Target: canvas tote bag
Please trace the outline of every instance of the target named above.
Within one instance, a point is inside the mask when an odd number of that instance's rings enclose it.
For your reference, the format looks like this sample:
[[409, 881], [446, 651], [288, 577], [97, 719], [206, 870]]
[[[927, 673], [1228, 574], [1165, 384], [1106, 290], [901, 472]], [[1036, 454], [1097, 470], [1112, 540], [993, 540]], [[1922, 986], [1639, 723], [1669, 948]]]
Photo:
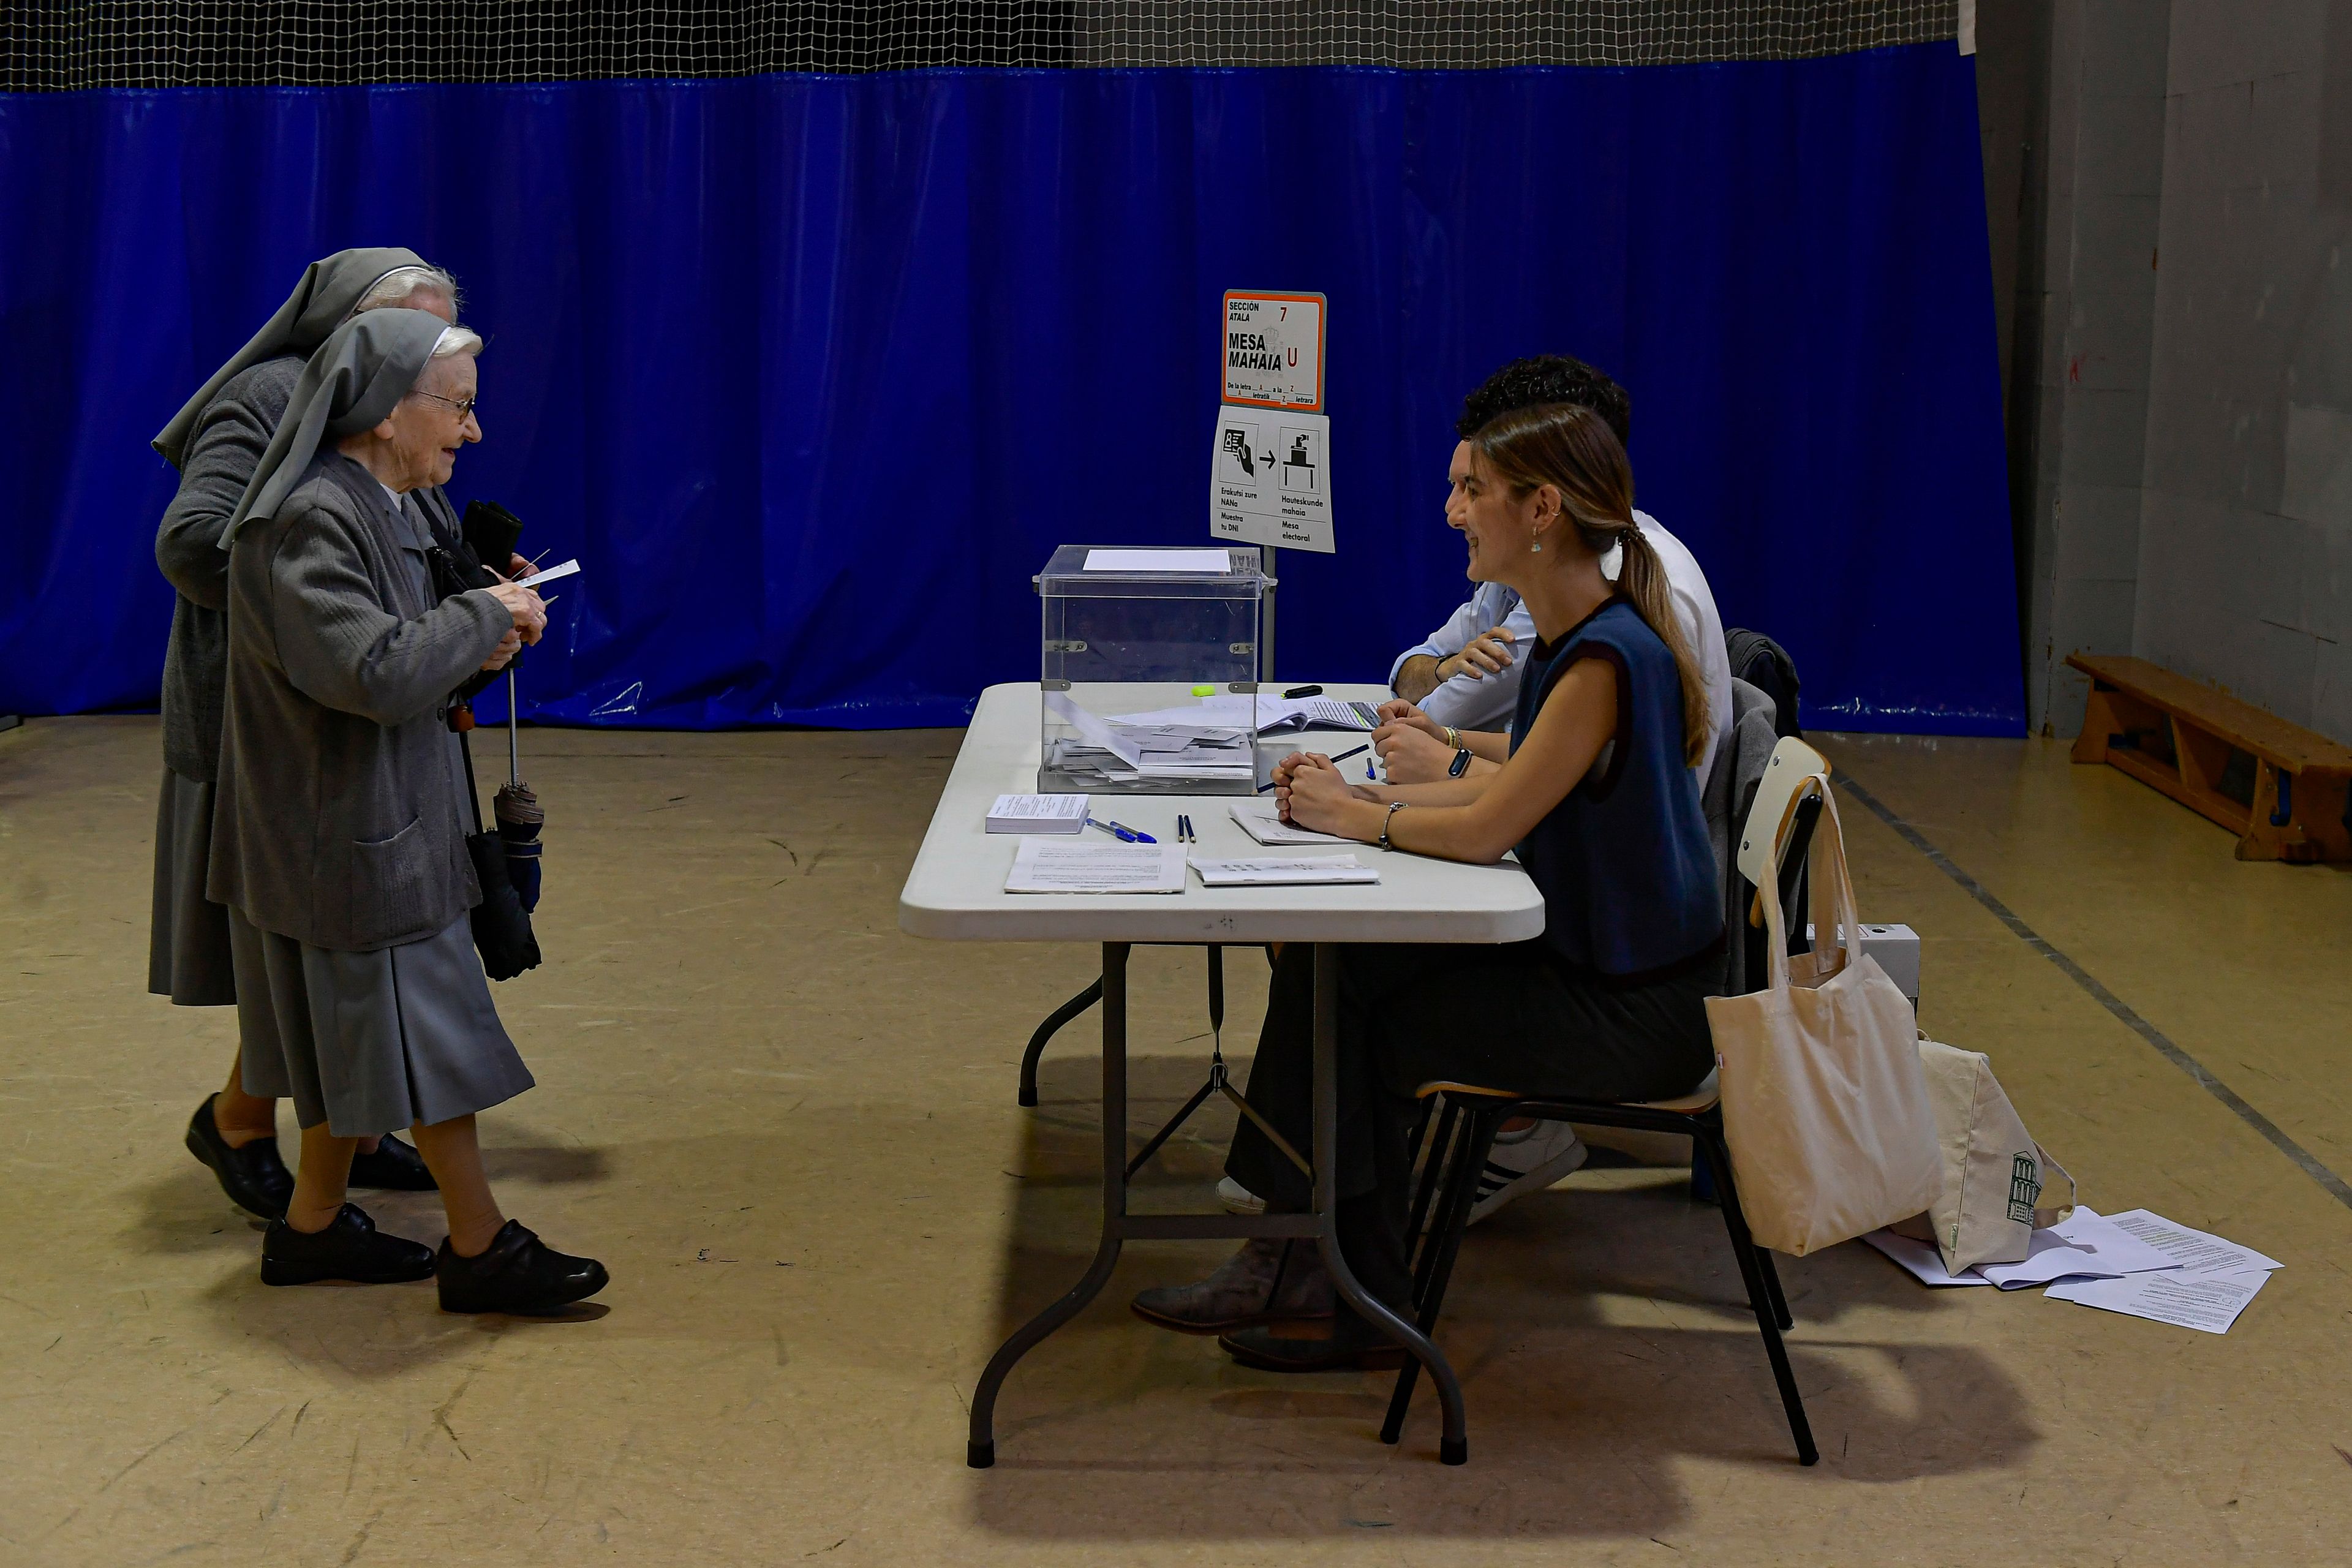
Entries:
[[1709, 998], [1706, 1005], [1720, 1068], [1722, 1112], [1739, 1201], [1757, 1243], [1799, 1257], [1914, 1216], [1936, 1204], [1944, 1184], [1937, 1131], [1919, 1057], [1916, 1017], [1906, 997], [1861, 946], [1861, 930], [1834, 796], [1823, 782], [1823, 811], [1814, 834], [1810, 862], [1812, 915], [1817, 932], [1834, 934], [1813, 952], [1790, 958], [1776, 876], [1764, 876], [1759, 889], [1769, 940], [1767, 988], [1748, 994]]
[[[2021, 1262], [2028, 1255], [2032, 1232], [2063, 1221], [2076, 1201], [2074, 1181], [2030, 1135], [1983, 1054], [1969, 1051], [1922, 1037], [1916, 1044], [1938, 1129], [1944, 1180], [1942, 1196], [1927, 1211], [1894, 1227], [1898, 1233], [1937, 1245], [1948, 1272], [1956, 1275], [1982, 1263]], [[2055, 1177], [2065, 1183], [2065, 1203], [2044, 1205], [2040, 1201]]]

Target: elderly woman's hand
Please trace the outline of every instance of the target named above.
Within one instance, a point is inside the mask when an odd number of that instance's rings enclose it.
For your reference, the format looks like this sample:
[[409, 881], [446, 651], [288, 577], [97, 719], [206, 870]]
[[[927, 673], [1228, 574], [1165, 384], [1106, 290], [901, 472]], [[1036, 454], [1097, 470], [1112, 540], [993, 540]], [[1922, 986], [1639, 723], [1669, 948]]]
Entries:
[[499, 646], [480, 668], [483, 671], [495, 671], [504, 668], [513, 658], [522, 646], [520, 633], [510, 627], [504, 635]]
[[536, 644], [546, 626], [546, 610], [538, 595], [527, 586], [502, 581], [485, 590], [508, 609], [512, 617], [514, 633], [519, 634], [522, 643]]

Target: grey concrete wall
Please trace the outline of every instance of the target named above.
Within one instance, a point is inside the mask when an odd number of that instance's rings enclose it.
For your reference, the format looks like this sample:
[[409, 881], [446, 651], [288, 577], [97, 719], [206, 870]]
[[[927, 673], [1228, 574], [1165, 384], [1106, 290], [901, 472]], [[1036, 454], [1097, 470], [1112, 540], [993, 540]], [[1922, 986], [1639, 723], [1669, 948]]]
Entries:
[[[2008, 395], [2030, 721], [2034, 729], [2066, 736], [2080, 727], [2084, 686], [2062, 663], [2069, 651], [2132, 652], [2223, 686], [2283, 716], [2352, 742], [2352, 0], [1987, 0], [1979, 18], [1980, 114], [1987, 126], [1988, 212], [1996, 265], [2011, 264]], [[2012, 174], [1994, 163], [2008, 138], [2031, 139], [2038, 124], [2044, 160], [2021, 151]]]
[[2153, 363], [2140, 522], [2134, 652], [2230, 689], [2284, 717], [2352, 742], [2352, 268], [2343, 265], [2352, 226], [2352, 0], [2173, 0]]

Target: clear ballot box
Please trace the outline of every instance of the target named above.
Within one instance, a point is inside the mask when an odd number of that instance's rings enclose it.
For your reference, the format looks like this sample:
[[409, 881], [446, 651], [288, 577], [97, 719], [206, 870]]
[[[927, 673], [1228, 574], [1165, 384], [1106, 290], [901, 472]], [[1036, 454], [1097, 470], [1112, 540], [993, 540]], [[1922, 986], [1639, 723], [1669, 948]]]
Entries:
[[1256, 673], [1267, 578], [1255, 546], [1152, 550], [1063, 545], [1034, 580], [1042, 613], [1041, 793], [1254, 795], [1258, 784]]

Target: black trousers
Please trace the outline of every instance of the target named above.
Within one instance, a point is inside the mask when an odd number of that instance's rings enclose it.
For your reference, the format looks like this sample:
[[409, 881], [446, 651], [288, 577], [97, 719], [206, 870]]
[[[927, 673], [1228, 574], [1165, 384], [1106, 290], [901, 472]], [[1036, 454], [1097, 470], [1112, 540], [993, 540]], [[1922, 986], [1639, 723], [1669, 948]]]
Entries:
[[[1528, 1095], [1629, 1100], [1671, 1098], [1690, 1091], [1714, 1065], [1704, 1002], [1710, 973], [1626, 989], [1608, 988], [1557, 964], [1539, 941], [1513, 944], [1349, 945], [1341, 947], [1337, 1030], [1338, 1144], [1335, 1166], [1340, 1245], [1350, 1268], [1371, 1293], [1396, 1308], [1409, 1300], [1406, 1237], [1417, 1087], [1446, 1079]], [[1267, 1011], [1246, 1090], [1249, 1100], [1303, 1154], [1310, 1149], [1312, 1131], [1313, 976], [1311, 945], [1292, 942], [1276, 962]], [[1307, 1179], [1252, 1121], [1241, 1120], [1225, 1172], [1278, 1211], [1302, 1212], [1311, 1197]]]

